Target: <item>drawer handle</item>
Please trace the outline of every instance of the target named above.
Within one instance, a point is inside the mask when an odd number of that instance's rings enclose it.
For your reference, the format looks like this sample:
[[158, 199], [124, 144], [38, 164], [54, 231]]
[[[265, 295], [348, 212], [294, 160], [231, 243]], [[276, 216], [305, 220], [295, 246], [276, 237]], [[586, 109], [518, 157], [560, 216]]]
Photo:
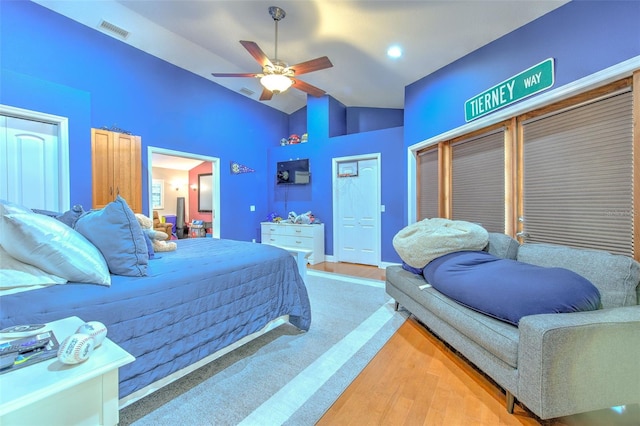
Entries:
[[296, 244], [302, 244], [302, 242], [300, 241], [296, 241]]
[[295, 232], [300, 233], [303, 231], [300, 229], [296, 229]]
[[270, 241], [277, 241], [275, 239], [271, 238], [270, 237]]

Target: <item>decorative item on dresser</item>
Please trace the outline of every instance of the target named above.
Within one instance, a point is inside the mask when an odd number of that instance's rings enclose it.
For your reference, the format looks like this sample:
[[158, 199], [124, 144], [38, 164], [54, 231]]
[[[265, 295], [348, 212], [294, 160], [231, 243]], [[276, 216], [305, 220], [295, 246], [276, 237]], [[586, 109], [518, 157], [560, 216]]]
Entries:
[[278, 246], [287, 249], [303, 249], [312, 251], [308, 258], [308, 262], [312, 265], [325, 261], [324, 238], [324, 224], [303, 224], [281, 223], [261, 222], [261, 243]]

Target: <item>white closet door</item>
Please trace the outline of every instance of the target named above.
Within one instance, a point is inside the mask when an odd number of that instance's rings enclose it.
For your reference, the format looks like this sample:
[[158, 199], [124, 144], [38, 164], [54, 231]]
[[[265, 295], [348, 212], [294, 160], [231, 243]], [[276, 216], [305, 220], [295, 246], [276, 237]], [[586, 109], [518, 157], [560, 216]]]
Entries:
[[12, 117], [2, 117], [0, 124], [0, 169], [4, 170], [0, 187], [0, 198], [5, 199], [32, 208], [61, 211], [59, 180], [60, 182], [58, 129], [56, 124], [39, 122]]

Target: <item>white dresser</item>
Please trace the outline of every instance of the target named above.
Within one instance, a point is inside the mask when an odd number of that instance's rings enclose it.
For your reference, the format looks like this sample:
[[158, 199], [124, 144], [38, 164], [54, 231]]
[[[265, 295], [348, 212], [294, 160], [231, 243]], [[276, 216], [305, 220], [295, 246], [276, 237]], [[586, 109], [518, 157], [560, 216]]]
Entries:
[[303, 224], [279, 223], [261, 222], [261, 243], [279, 246], [285, 248], [299, 248], [313, 251], [308, 259], [310, 264], [314, 265], [325, 261], [324, 238], [324, 224], [307, 225]]

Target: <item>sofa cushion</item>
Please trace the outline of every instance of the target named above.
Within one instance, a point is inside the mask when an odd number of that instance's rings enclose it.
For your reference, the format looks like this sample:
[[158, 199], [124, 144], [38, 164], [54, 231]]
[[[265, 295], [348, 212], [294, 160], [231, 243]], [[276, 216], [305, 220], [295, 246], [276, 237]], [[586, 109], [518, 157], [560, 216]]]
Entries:
[[517, 259], [523, 262], [546, 267], [563, 267], [571, 270], [588, 279], [600, 291], [602, 307], [607, 308], [636, 305], [639, 303], [637, 289], [640, 278], [640, 264], [635, 260], [625, 256], [611, 254], [601, 250], [580, 249], [557, 245], [538, 243], [528, 243], [519, 247]]
[[482, 250], [498, 257], [508, 259], [516, 259], [519, 246], [520, 246], [519, 242], [506, 234], [490, 232], [488, 236], [488, 245]]
[[[410, 297], [488, 352], [513, 368], [517, 367], [519, 337], [519, 329], [512, 325], [465, 307], [436, 290], [421, 277], [405, 270], [398, 266], [391, 266], [386, 269], [387, 286], [393, 286]], [[465, 352], [464, 348], [455, 348], [463, 353]], [[446, 341], [448, 336], [441, 336]], [[426, 326], [431, 327], [427, 322]]]
[[448, 254], [433, 261], [424, 268], [424, 275], [427, 281], [440, 292], [468, 307], [514, 325], [524, 316], [548, 313], [563, 313], [596, 310], [600, 305], [600, 296], [597, 288], [585, 278], [567, 269], [561, 268], [547, 268], [507, 259], [499, 258], [488, 253], [480, 252], [461, 252]]

